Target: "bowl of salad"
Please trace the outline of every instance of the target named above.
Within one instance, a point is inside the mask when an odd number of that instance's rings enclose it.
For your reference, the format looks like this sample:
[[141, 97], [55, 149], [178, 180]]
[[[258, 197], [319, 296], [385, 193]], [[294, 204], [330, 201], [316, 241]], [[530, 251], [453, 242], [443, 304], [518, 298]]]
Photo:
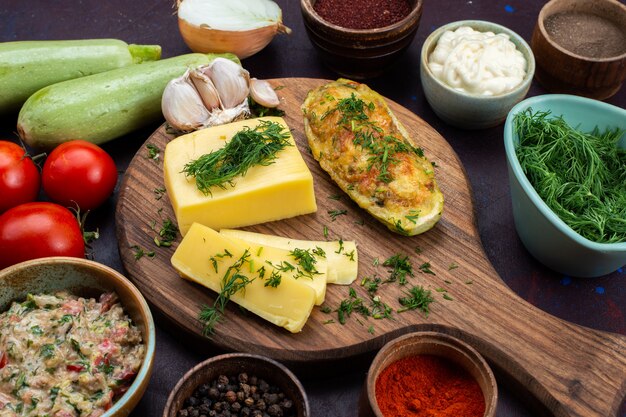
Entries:
[[141, 293], [122, 275], [107, 266], [85, 259], [62, 257], [52, 257], [28, 261], [0, 270], [0, 400], [0, 414], [32, 417], [47, 415], [61, 417], [83, 416], [96, 417], [116, 417], [127, 416], [139, 401], [148, 385], [152, 369], [155, 347], [155, 327], [149, 308]]
[[521, 240], [529, 252], [546, 266], [562, 274], [577, 277], [596, 277], [612, 273], [626, 264], [626, 110], [600, 101], [577, 96], [556, 94], [538, 96], [527, 99], [512, 108], [505, 123], [504, 137], [515, 226]]

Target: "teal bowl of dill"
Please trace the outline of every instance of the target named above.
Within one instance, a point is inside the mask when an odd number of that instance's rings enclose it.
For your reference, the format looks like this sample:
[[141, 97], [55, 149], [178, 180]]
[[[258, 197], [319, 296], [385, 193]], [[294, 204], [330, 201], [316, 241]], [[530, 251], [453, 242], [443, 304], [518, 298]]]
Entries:
[[504, 137], [515, 226], [522, 243], [535, 258], [554, 271], [573, 277], [597, 277], [611, 273], [626, 264], [626, 110], [603, 102], [577, 96], [556, 94], [538, 96], [526, 99], [511, 109], [505, 122]]

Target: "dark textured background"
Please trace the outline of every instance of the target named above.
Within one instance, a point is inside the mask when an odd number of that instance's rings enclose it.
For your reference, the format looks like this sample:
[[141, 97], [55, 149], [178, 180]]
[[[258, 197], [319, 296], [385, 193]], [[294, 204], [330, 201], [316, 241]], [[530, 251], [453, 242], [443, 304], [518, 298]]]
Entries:
[[[467, 19], [489, 20], [509, 27], [529, 42], [535, 21], [543, 2], [535, 0], [424, 0], [424, 11], [418, 33], [408, 52], [397, 65], [383, 76], [367, 81], [372, 88], [410, 109], [430, 124], [448, 140], [463, 162], [473, 188], [478, 226], [487, 255], [505, 282], [524, 299], [553, 315], [578, 324], [601, 330], [626, 334], [626, 271], [622, 269], [608, 276], [594, 279], [573, 279], [550, 271], [533, 259], [522, 246], [513, 224], [501, 126], [481, 131], [465, 131], [450, 127], [437, 118], [425, 100], [419, 80], [419, 54], [423, 41], [435, 28], [452, 21]], [[173, 2], [169, 0], [3, 0], [0, 4], [0, 41], [47, 39], [118, 38], [131, 43], [161, 44], [164, 56], [168, 57], [190, 52], [179, 35]], [[298, 0], [278, 0], [286, 24], [293, 29], [292, 36], [278, 36], [271, 45], [256, 55], [243, 61], [244, 66], [256, 78], [305, 77], [332, 79], [338, 77], [322, 65], [305, 34]], [[191, 367], [216, 352], [199, 352], [182, 337], [172, 332], [161, 318], [157, 316], [157, 353], [153, 376], [147, 392], [132, 416], [160, 416], [169, 393], [181, 375]], [[359, 393], [368, 367], [367, 363], [355, 365], [352, 370], [320, 377], [303, 376], [303, 382], [308, 393], [314, 417], [330, 416], [335, 417], [356, 416]], [[87, 226], [100, 229], [101, 237], [93, 246], [95, 260], [122, 271], [114, 229], [115, 196], [92, 214]], [[158, 124], [113, 141], [103, 147], [113, 155], [121, 174], [125, 170], [134, 154]], [[501, 397], [497, 415], [501, 417], [533, 416], [537, 415], [520, 396], [524, 392], [507, 386], [499, 377]], [[15, 139], [15, 117], [0, 118], [0, 137]], [[626, 108], [626, 88], [607, 102]], [[546, 93], [534, 82], [528, 96]], [[622, 406], [619, 417], [626, 417], [626, 407]]]

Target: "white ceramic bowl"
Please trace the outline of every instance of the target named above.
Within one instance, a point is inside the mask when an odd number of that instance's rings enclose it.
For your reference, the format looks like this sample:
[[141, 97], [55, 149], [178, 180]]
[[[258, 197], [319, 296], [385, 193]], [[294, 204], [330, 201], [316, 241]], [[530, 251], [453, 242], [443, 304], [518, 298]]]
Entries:
[[[518, 34], [503, 26], [491, 22], [476, 20], [464, 20], [450, 23], [442, 26], [430, 34], [424, 43], [421, 51], [420, 68], [421, 83], [427, 100], [436, 114], [447, 123], [464, 129], [481, 129], [496, 126], [503, 122], [511, 108], [526, 96], [535, 72], [535, 61], [531, 48]], [[475, 30], [482, 32], [490, 31], [497, 34], [502, 33], [506, 34], [525, 58], [527, 65], [525, 78], [518, 86], [508, 93], [492, 96], [479, 96], [456, 90], [436, 78], [428, 66], [428, 58], [435, 48], [440, 37], [448, 30], [453, 31], [462, 26], [468, 26]]]

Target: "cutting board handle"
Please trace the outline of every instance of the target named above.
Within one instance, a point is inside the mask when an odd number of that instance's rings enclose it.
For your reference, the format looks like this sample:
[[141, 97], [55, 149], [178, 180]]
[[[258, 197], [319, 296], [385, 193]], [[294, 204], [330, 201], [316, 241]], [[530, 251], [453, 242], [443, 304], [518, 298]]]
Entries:
[[472, 294], [484, 294], [483, 311], [467, 312], [465, 323], [458, 329], [449, 328], [445, 331], [466, 341], [479, 350], [491, 364], [505, 373], [526, 389], [556, 417], [605, 417], [616, 416], [626, 391], [626, 336], [598, 331], [573, 324], [550, 315], [528, 303], [513, 292], [503, 283], [492, 267], [492, 285]]

